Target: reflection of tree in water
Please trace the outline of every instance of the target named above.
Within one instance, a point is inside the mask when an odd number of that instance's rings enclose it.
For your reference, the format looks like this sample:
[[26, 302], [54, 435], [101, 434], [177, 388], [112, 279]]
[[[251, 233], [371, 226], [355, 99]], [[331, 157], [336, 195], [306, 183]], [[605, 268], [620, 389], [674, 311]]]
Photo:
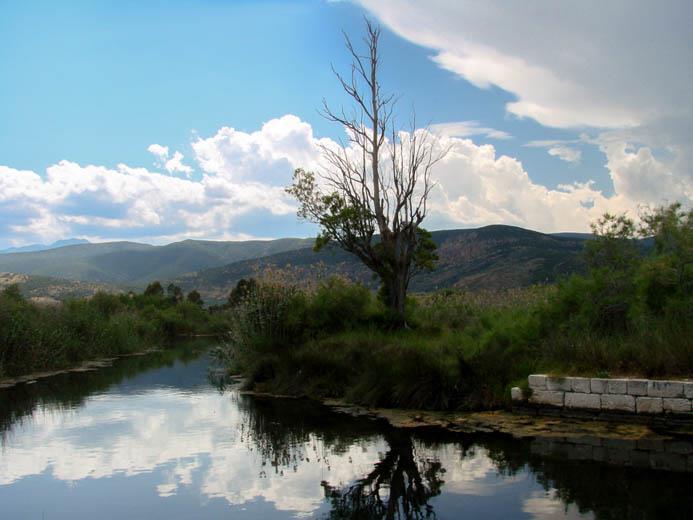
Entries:
[[327, 517], [336, 519], [347, 518], [359, 519], [382, 518], [390, 519], [409, 518], [435, 518], [433, 507], [428, 504], [429, 499], [440, 494], [443, 482], [441, 477], [445, 470], [438, 460], [431, 461], [417, 458], [412, 438], [409, 433], [391, 429], [384, 435], [390, 449], [367, 476], [344, 488], [334, 487], [325, 482], [322, 483], [326, 497], [331, 501], [332, 510]]
[[304, 400], [251, 398], [240, 395], [236, 403], [244, 416], [239, 427], [242, 441], [247, 445], [249, 450], [258, 452], [264, 465], [270, 465], [277, 474], [287, 469], [295, 470], [301, 462], [322, 462], [329, 469], [331, 455], [343, 455], [356, 443], [372, 441], [380, 437], [382, 427], [370, 420], [352, 418], [331, 412], [325, 408]]
[[417, 458], [412, 436], [409, 432], [386, 427], [383, 423], [331, 413], [326, 409], [305, 401], [249, 398], [240, 397], [237, 404], [244, 413], [240, 434], [250, 450], [258, 450], [264, 465], [272, 466], [274, 473], [281, 474], [287, 469], [295, 471], [300, 463], [321, 462], [329, 469], [331, 456], [345, 454], [354, 444], [372, 442], [384, 438], [389, 448], [369, 474], [349, 486], [341, 488], [322, 481], [325, 495], [333, 506], [329, 518], [434, 518], [434, 512], [427, 502], [430, 498], [439, 494], [443, 483], [441, 476], [445, 471], [439, 461], [430, 461]]

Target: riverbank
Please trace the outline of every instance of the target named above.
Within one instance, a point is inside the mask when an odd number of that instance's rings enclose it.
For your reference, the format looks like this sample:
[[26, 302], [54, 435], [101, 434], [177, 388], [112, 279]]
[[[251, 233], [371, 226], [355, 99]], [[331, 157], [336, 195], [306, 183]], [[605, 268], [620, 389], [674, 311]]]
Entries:
[[[318, 402], [334, 413], [344, 414], [349, 416], [384, 421], [393, 427], [408, 430], [430, 429], [455, 434], [483, 434], [504, 435], [517, 440], [530, 442], [533, 451], [544, 456], [598, 462], [620, 466], [627, 466], [693, 473], [693, 422], [665, 426], [634, 422], [603, 421], [588, 417], [563, 417], [556, 415], [544, 415], [531, 410], [508, 411], [504, 410], [473, 412], [452, 412], [363, 407], [334, 399], [323, 399]], [[242, 394], [261, 399], [298, 399], [291, 396], [279, 396], [243, 390]]]
[[32, 378], [32, 374], [67, 369], [78, 369], [85, 362], [96, 363], [101, 359], [144, 351], [155, 347], [159, 349], [180, 336], [211, 335], [223, 332], [227, 327], [225, 314], [221, 312], [213, 313], [203, 308], [200, 301], [189, 301], [174, 293], [166, 297], [162, 291], [139, 294], [120, 295], [99, 293], [90, 298], [74, 299], [52, 305], [41, 305], [25, 299], [16, 286], [11, 286], [0, 292], [0, 379], [22, 376]]
[[104, 368], [112, 366], [113, 362], [120, 358], [138, 356], [143, 356], [161, 351], [158, 349], [148, 349], [141, 351], [122, 354], [112, 357], [107, 357], [84, 361], [72, 367], [62, 369], [43, 371], [26, 374], [19, 376], [0, 378], [0, 389], [10, 388], [19, 384], [32, 384], [42, 379], [68, 373], [77, 373], [95, 371]]

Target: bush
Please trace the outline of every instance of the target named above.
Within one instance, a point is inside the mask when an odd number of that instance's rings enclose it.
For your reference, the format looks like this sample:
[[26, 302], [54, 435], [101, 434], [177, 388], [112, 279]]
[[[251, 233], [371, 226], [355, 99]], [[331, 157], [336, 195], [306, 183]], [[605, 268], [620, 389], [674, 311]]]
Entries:
[[370, 290], [360, 284], [354, 284], [337, 277], [331, 277], [320, 284], [310, 299], [308, 310], [308, 327], [316, 331], [333, 332], [352, 329], [369, 321], [376, 313]]

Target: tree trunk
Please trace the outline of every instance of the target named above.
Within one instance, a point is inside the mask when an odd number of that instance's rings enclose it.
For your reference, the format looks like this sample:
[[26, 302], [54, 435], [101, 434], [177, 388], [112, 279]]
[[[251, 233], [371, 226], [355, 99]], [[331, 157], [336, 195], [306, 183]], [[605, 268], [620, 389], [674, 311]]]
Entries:
[[407, 328], [405, 308], [407, 288], [407, 278], [406, 273], [396, 270], [389, 274], [380, 278], [383, 285], [383, 292], [384, 300], [394, 319], [393, 325], [397, 328]]

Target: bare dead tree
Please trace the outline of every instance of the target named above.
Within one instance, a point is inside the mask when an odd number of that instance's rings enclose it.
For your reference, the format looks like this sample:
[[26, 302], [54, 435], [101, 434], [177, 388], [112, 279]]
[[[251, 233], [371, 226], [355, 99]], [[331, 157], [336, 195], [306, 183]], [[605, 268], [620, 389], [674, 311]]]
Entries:
[[384, 93], [378, 78], [380, 29], [367, 20], [364, 41], [366, 53], [360, 53], [345, 33], [346, 47], [352, 58], [350, 74], [345, 76], [333, 70], [342, 87], [355, 103], [349, 113], [342, 108], [336, 112], [323, 100], [323, 114], [327, 119], [344, 127], [349, 138], [336, 147], [324, 145], [322, 149], [325, 166], [318, 174], [300, 169], [295, 170], [292, 186], [286, 190], [299, 200], [299, 216], [319, 224], [322, 230], [316, 241], [316, 250], [333, 241], [355, 255], [381, 279], [381, 295], [401, 326], [405, 325], [405, 300], [411, 278], [423, 269], [430, 269], [437, 258], [430, 234], [421, 227], [428, 210], [427, 202], [433, 185], [431, 174], [434, 166], [446, 153], [427, 129], [416, 129], [415, 115], [411, 117], [410, 126], [406, 131], [397, 129], [394, 116], [395, 96]]

